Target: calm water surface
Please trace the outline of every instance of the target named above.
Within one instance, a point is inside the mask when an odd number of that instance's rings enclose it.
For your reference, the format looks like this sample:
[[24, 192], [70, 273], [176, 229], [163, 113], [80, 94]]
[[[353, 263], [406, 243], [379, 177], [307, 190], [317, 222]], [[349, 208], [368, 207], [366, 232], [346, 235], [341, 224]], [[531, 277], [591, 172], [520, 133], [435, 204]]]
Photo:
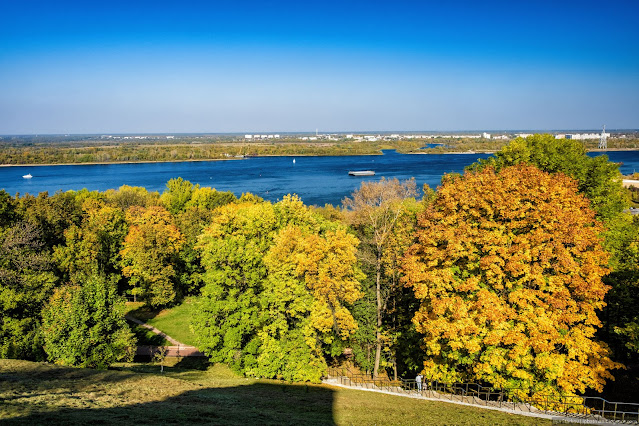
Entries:
[[[51, 195], [57, 191], [78, 190], [84, 188], [101, 191], [126, 185], [146, 187], [149, 191], [164, 191], [167, 180], [180, 177], [202, 186], [209, 186], [222, 191], [231, 191], [238, 196], [245, 192], [251, 192], [273, 202], [290, 193], [298, 194], [307, 205], [341, 204], [341, 200], [357, 189], [362, 181], [379, 180], [383, 177], [403, 180], [414, 177], [419, 188], [424, 184], [437, 188], [444, 173], [463, 172], [463, 168], [481, 158], [488, 158], [489, 154], [477, 154], [405, 155], [386, 150], [382, 156], [306, 157], [262, 157], [224, 161], [92, 165], [0, 167], [0, 187], [11, 194], [36, 194], [47, 190]], [[627, 174], [639, 169], [639, 151], [608, 152], [611, 161], [622, 162], [621, 172]], [[374, 170], [377, 174], [372, 177], [348, 177], [348, 170]], [[22, 175], [33, 174], [33, 179], [23, 179]]]

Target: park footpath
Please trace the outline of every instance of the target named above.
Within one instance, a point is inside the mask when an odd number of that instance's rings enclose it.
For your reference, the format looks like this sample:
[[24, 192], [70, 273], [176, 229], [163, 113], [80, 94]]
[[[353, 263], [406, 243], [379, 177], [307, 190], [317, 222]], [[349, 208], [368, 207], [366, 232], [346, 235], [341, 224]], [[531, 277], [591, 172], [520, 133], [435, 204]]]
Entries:
[[538, 400], [533, 403], [527, 402], [512, 402], [507, 400], [503, 391], [484, 391], [479, 388], [476, 392], [466, 384], [462, 385], [441, 385], [425, 384], [422, 389], [414, 380], [403, 379], [395, 381], [363, 379], [364, 375], [341, 371], [334, 368], [329, 368], [328, 375], [322, 382], [327, 385], [399, 396], [416, 399], [441, 402], [492, 410], [512, 414], [551, 420], [553, 424], [621, 425], [622, 424], [639, 425], [639, 404], [626, 404], [622, 407], [616, 406], [612, 409], [603, 408], [599, 410], [583, 406], [578, 406], [573, 402], [566, 404], [564, 410], [558, 409], [558, 401], [548, 401]]
[[[398, 381], [389, 381], [369, 380], [360, 374], [347, 373], [331, 367], [323, 383], [327, 385], [361, 390], [424, 400], [442, 402], [503, 412], [515, 415], [520, 415], [550, 420], [555, 424], [615, 425], [624, 424], [639, 425], [639, 404], [622, 404], [626, 407], [620, 407], [615, 402], [614, 410], [606, 409], [605, 404], [600, 411], [583, 407], [575, 412], [569, 413], [576, 408], [574, 402], [567, 403], [564, 412], [543, 409], [544, 401], [538, 401], [534, 404], [526, 402], [507, 402], [502, 392], [483, 391], [478, 388], [475, 392], [467, 385], [440, 385], [427, 384], [422, 388], [413, 380], [402, 379]], [[130, 315], [125, 315], [126, 319], [146, 328], [170, 342], [172, 346], [138, 346], [136, 355], [153, 356], [164, 348], [168, 357], [202, 357], [207, 356], [193, 346], [183, 344], [160, 330]], [[552, 401], [556, 406], [558, 401]]]
[[139, 325], [147, 329], [160, 336], [171, 343], [172, 345], [163, 347], [157, 346], [142, 345], [137, 347], [136, 355], [147, 356], [152, 356], [161, 351], [161, 348], [165, 348], [166, 352], [166, 357], [203, 357], [207, 355], [199, 351], [196, 347], [184, 344], [169, 336], [160, 330], [136, 318], [129, 315], [125, 315], [126, 319]]

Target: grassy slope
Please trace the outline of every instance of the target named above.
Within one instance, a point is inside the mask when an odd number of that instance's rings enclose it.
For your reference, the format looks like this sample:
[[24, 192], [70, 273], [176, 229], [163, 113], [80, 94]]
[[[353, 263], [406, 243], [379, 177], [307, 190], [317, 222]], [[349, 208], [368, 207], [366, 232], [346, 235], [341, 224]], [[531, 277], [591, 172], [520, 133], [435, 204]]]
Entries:
[[147, 308], [143, 307], [141, 303], [129, 303], [128, 306], [131, 310], [127, 313], [137, 318], [144, 321], [162, 331], [173, 338], [187, 345], [196, 345], [195, 338], [190, 329], [191, 312], [194, 305], [195, 298], [187, 298], [182, 304], [169, 309], [158, 311], [152, 311]]
[[203, 370], [182, 368], [184, 361], [165, 369], [166, 373], [160, 375], [158, 366], [131, 364], [120, 367], [119, 371], [99, 371], [12, 360], [0, 360], [0, 424], [72, 424], [89, 423], [156, 424], [192, 422], [229, 425], [266, 424], [394, 424], [466, 424], [470, 425], [515, 424], [551, 424], [543, 420], [448, 404], [319, 385], [289, 384], [274, 381], [246, 379], [236, 376], [223, 366], [211, 366]]

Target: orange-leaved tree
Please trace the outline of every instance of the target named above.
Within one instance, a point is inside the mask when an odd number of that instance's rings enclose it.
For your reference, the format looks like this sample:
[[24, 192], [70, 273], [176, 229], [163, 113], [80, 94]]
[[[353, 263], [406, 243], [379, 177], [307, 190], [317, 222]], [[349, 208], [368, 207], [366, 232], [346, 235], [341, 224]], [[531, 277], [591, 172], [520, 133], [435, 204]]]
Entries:
[[604, 306], [603, 298], [608, 289], [600, 280], [607, 272], [608, 254], [602, 249], [600, 234], [602, 230], [586, 198], [577, 193], [577, 181], [562, 174], [549, 175], [532, 166], [521, 165], [502, 169], [498, 174], [491, 168], [445, 179], [434, 201], [420, 216], [416, 242], [409, 250], [403, 262], [406, 285], [412, 287], [421, 303], [414, 320], [417, 330], [424, 335], [423, 346], [427, 356], [423, 370], [427, 378], [446, 381], [476, 380], [500, 387], [520, 388], [531, 394], [547, 391], [569, 393], [582, 392], [589, 388], [601, 390], [606, 378], [612, 378], [608, 370], [619, 366], [610, 360], [607, 346], [595, 340], [594, 334], [600, 323], [596, 311]]

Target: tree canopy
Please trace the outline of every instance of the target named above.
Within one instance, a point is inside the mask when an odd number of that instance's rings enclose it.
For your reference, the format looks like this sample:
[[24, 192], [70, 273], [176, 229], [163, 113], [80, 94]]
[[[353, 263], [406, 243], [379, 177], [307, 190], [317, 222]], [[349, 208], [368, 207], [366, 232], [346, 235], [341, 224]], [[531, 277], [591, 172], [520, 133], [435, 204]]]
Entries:
[[57, 288], [43, 312], [43, 332], [45, 343], [44, 348], [50, 360], [62, 365], [71, 365], [95, 368], [106, 368], [113, 363], [125, 359], [132, 359], [135, 348], [134, 338], [124, 318], [124, 299], [117, 295], [117, 283], [100, 275], [92, 275], [80, 286], [65, 286]]
[[0, 231], [0, 357], [7, 358], [34, 359], [39, 360], [44, 358], [40, 331], [41, 319], [40, 314], [58, 282], [53, 272], [54, 266], [43, 240], [42, 232], [37, 225], [27, 222], [18, 222]]
[[591, 206], [597, 214], [598, 218], [604, 221], [608, 221], [629, 207], [629, 194], [623, 189], [619, 171], [619, 165], [608, 161], [606, 154], [593, 157], [588, 156], [585, 148], [580, 141], [568, 139], [556, 139], [552, 134], [535, 134], [525, 138], [517, 137], [493, 156], [469, 166], [469, 170], [478, 170], [486, 166], [491, 166], [498, 170], [521, 163], [533, 165], [543, 171], [550, 173], [563, 173], [577, 180], [579, 192], [583, 194], [591, 200]]
[[176, 273], [173, 261], [183, 244], [184, 239], [179, 229], [175, 226], [173, 218], [170, 213], [160, 206], [153, 206], [146, 208], [133, 206], [126, 211], [126, 219], [130, 226], [121, 251], [123, 270], [123, 275], [130, 278], [133, 288], [133, 295], [139, 295], [152, 306], [160, 306], [170, 304], [176, 297]]
[[445, 180], [434, 201], [420, 217], [416, 243], [410, 248], [403, 265], [406, 284], [413, 288], [421, 305], [413, 320], [419, 332], [424, 334], [424, 348], [428, 357], [424, 364], [424, 373], [428, 378], [449, 381], [479, 380], [498, 386], [518, 387], [535, 392], [546, 390], [569, 392], [582, 392], [589, 388], [601, 389], [606, 378], [611, 378], [609, 370], [617, 365], [610, 360], [607, 346], [595, 340], [594, 333], [600, 325], [597, 313], [604, 305], [603, 299], [608, 289], [601, 281], [607, 271], [608, 254], [602, 248], [600, 233], [603, 228], [596, 220], [588, 199], [578, 193], [578, 182], [562, 174], [549, 175], [532, 166], [504, 167], [498, 174], [492, 167]]
[[250, 376], [318, 381], [326, 369], [322, 346], [336, 339], [348, 337], [357, 327], [347, 305], [360, 297], [359, 282], [361, 273], [355, 264], [357, 239], [347, 233], [343, 225], [328, 222], [305, 206], [298, 198], [289, 196], [277, 204], [258, 201], [246, 201], [221, 207], [201, 237], [202, 261], [206, 270], [200, 303], [193, 324], [202, 349], [216, 362], [226, 362], [236, 370]]

